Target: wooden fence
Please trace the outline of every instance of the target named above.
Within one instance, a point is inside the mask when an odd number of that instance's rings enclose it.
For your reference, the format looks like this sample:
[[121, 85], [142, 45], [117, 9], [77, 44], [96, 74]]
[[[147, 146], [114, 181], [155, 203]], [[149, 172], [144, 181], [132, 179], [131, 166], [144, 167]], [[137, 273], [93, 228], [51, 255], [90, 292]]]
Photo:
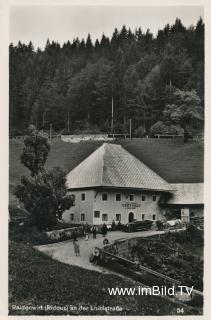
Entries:
[[[128, 265], [126, 266], [131, 266], [131, 269], [137, 269], [133, 272], [137, 275], [143, 276], [143, 274], [147, 274], [157, 278], [160, 279], [161, 279], [171, 284], [176, 287], [176, 286], [185, 285], [180, 281], [176, 280], [159, 272], [155, 271], [137, 263], [122, 257], [116, 255], [112, 253], [106, 251], [102, 249], [98, 248], [100, 253], [100, 259], [103, 260], [107, 260], [107, 257], [111, 259], [115, 259], [116, 260], [120, 263]], [[201, 291], [194, 289], [192, 291], [192, 296], [194, 295], [198, 295], [203, 297], [203, 293]], [[190, 289], [188, 286], [187, 288], [190, 290]], [[141, 271], [140, 273], [137, 271]]]

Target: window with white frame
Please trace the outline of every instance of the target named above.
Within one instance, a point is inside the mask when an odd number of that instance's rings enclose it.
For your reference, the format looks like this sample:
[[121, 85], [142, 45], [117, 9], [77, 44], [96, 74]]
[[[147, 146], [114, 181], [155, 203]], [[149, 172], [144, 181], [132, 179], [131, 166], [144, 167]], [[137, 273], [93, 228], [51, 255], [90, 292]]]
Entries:
[[94, 211], [94, 218], [100, 218], [100, 211]]
[[102, 214], [102, 221], [108, 221], [108, 214]]
[[81, 196], [81, 200], [84, 201], [85, 201], [86, 196], [85, 193], [82, 193]]
[[103, 201], [107, 201], [108, 197], [107, 193], [102, 193], [102, 199]]
[[121, 201], [121, 194], [117, 193], [116, 196], [116, 201]]
[[121, 221], [121, 214], [116, 214], [116, 221]]
[[85, 213], [81, 213], [81, 221], [85, 221]]

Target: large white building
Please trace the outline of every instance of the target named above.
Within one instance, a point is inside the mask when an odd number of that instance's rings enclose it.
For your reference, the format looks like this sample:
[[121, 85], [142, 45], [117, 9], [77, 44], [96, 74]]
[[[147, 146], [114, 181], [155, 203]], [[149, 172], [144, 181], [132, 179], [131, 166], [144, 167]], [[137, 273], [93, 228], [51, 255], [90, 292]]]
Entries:
[[[67, 186], [69, 194], [73, 195], [74, 199], [74, 206], [64, 213], [63, 220], [74, 223], [86, 223], [100, 225], [104, 223], [111, 224], [113, 219], [116, 223], [120, 220], [122, 224], [135, 220], [147, 220], [145, 219], [155, 220], [162, 219], [165, 210], [171, 208], [173, 203], [172, 197], [178, 200], [177, 193], [177, 186], [170, 184], [119, 145], [113, 144], [105, 143], [83, 161], [67, 175]], [[183, 211], [184, 220], [188, 221], [187, 215], [189, 216], [189, 208], [187, 205], [179, 206], [182, 215]], [[168, 201], [172, 201], [167, 207], [166, 205]], [[176, 207], [178, 209], [178, 202]]]

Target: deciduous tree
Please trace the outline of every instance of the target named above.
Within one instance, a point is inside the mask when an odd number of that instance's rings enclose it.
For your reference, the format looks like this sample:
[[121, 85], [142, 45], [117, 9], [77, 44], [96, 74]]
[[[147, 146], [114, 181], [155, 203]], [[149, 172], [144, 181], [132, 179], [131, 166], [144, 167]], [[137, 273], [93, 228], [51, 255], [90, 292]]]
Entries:
[[24, 141], [24, 147], [23, 151], [21, 155], [21, 163], [29, 169], [32, 177], [36, 176], [37, 174], [43, 170], [46, 161], [50, 150], [50, 145], [48, 141], [48, 138], [46, 134], [37, 130], [36, 129], [33, 125], [29, 125], [29, 133], [26, 137]]

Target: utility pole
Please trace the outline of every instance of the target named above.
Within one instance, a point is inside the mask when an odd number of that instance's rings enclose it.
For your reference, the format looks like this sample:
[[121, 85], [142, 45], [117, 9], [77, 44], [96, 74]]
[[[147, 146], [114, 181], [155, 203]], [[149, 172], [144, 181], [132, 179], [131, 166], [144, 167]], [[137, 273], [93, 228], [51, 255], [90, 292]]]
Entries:
[[126, 117], [124, 115], [124, 135], [126, 131]]
[[144, 108], [144, 126], [143, 124], [144, 130], [144, 134], [146, 131], [146, 119], [145, 106]]
[[47, 111], [47, 109], [45, 109], [43, 113], [42, 122], [43, 128], [44, 130], [45, 120], [45, 115]]
[[169, 89], [170, 87], [170, 97], [171, 95], [172, 83], [170, 78]]
[[70, 133], [69, 122], [69, 111], [68, 113], [67, 125], [68, 135]]
[[130, 139], [131, 141], [132, 133], [132, 119], [129, 119], [130, 127]]
[[52, 139], [52, 123], [50, 123], [50, 142]]
[[113, 106], [113, 95], [112, 98], [112, 113], [111, 126], [111, 131], [113, 135], [113, 123], [114, 125], [113, 120], [114, 120], [113, 117], [113, 111], [114, 113]]

